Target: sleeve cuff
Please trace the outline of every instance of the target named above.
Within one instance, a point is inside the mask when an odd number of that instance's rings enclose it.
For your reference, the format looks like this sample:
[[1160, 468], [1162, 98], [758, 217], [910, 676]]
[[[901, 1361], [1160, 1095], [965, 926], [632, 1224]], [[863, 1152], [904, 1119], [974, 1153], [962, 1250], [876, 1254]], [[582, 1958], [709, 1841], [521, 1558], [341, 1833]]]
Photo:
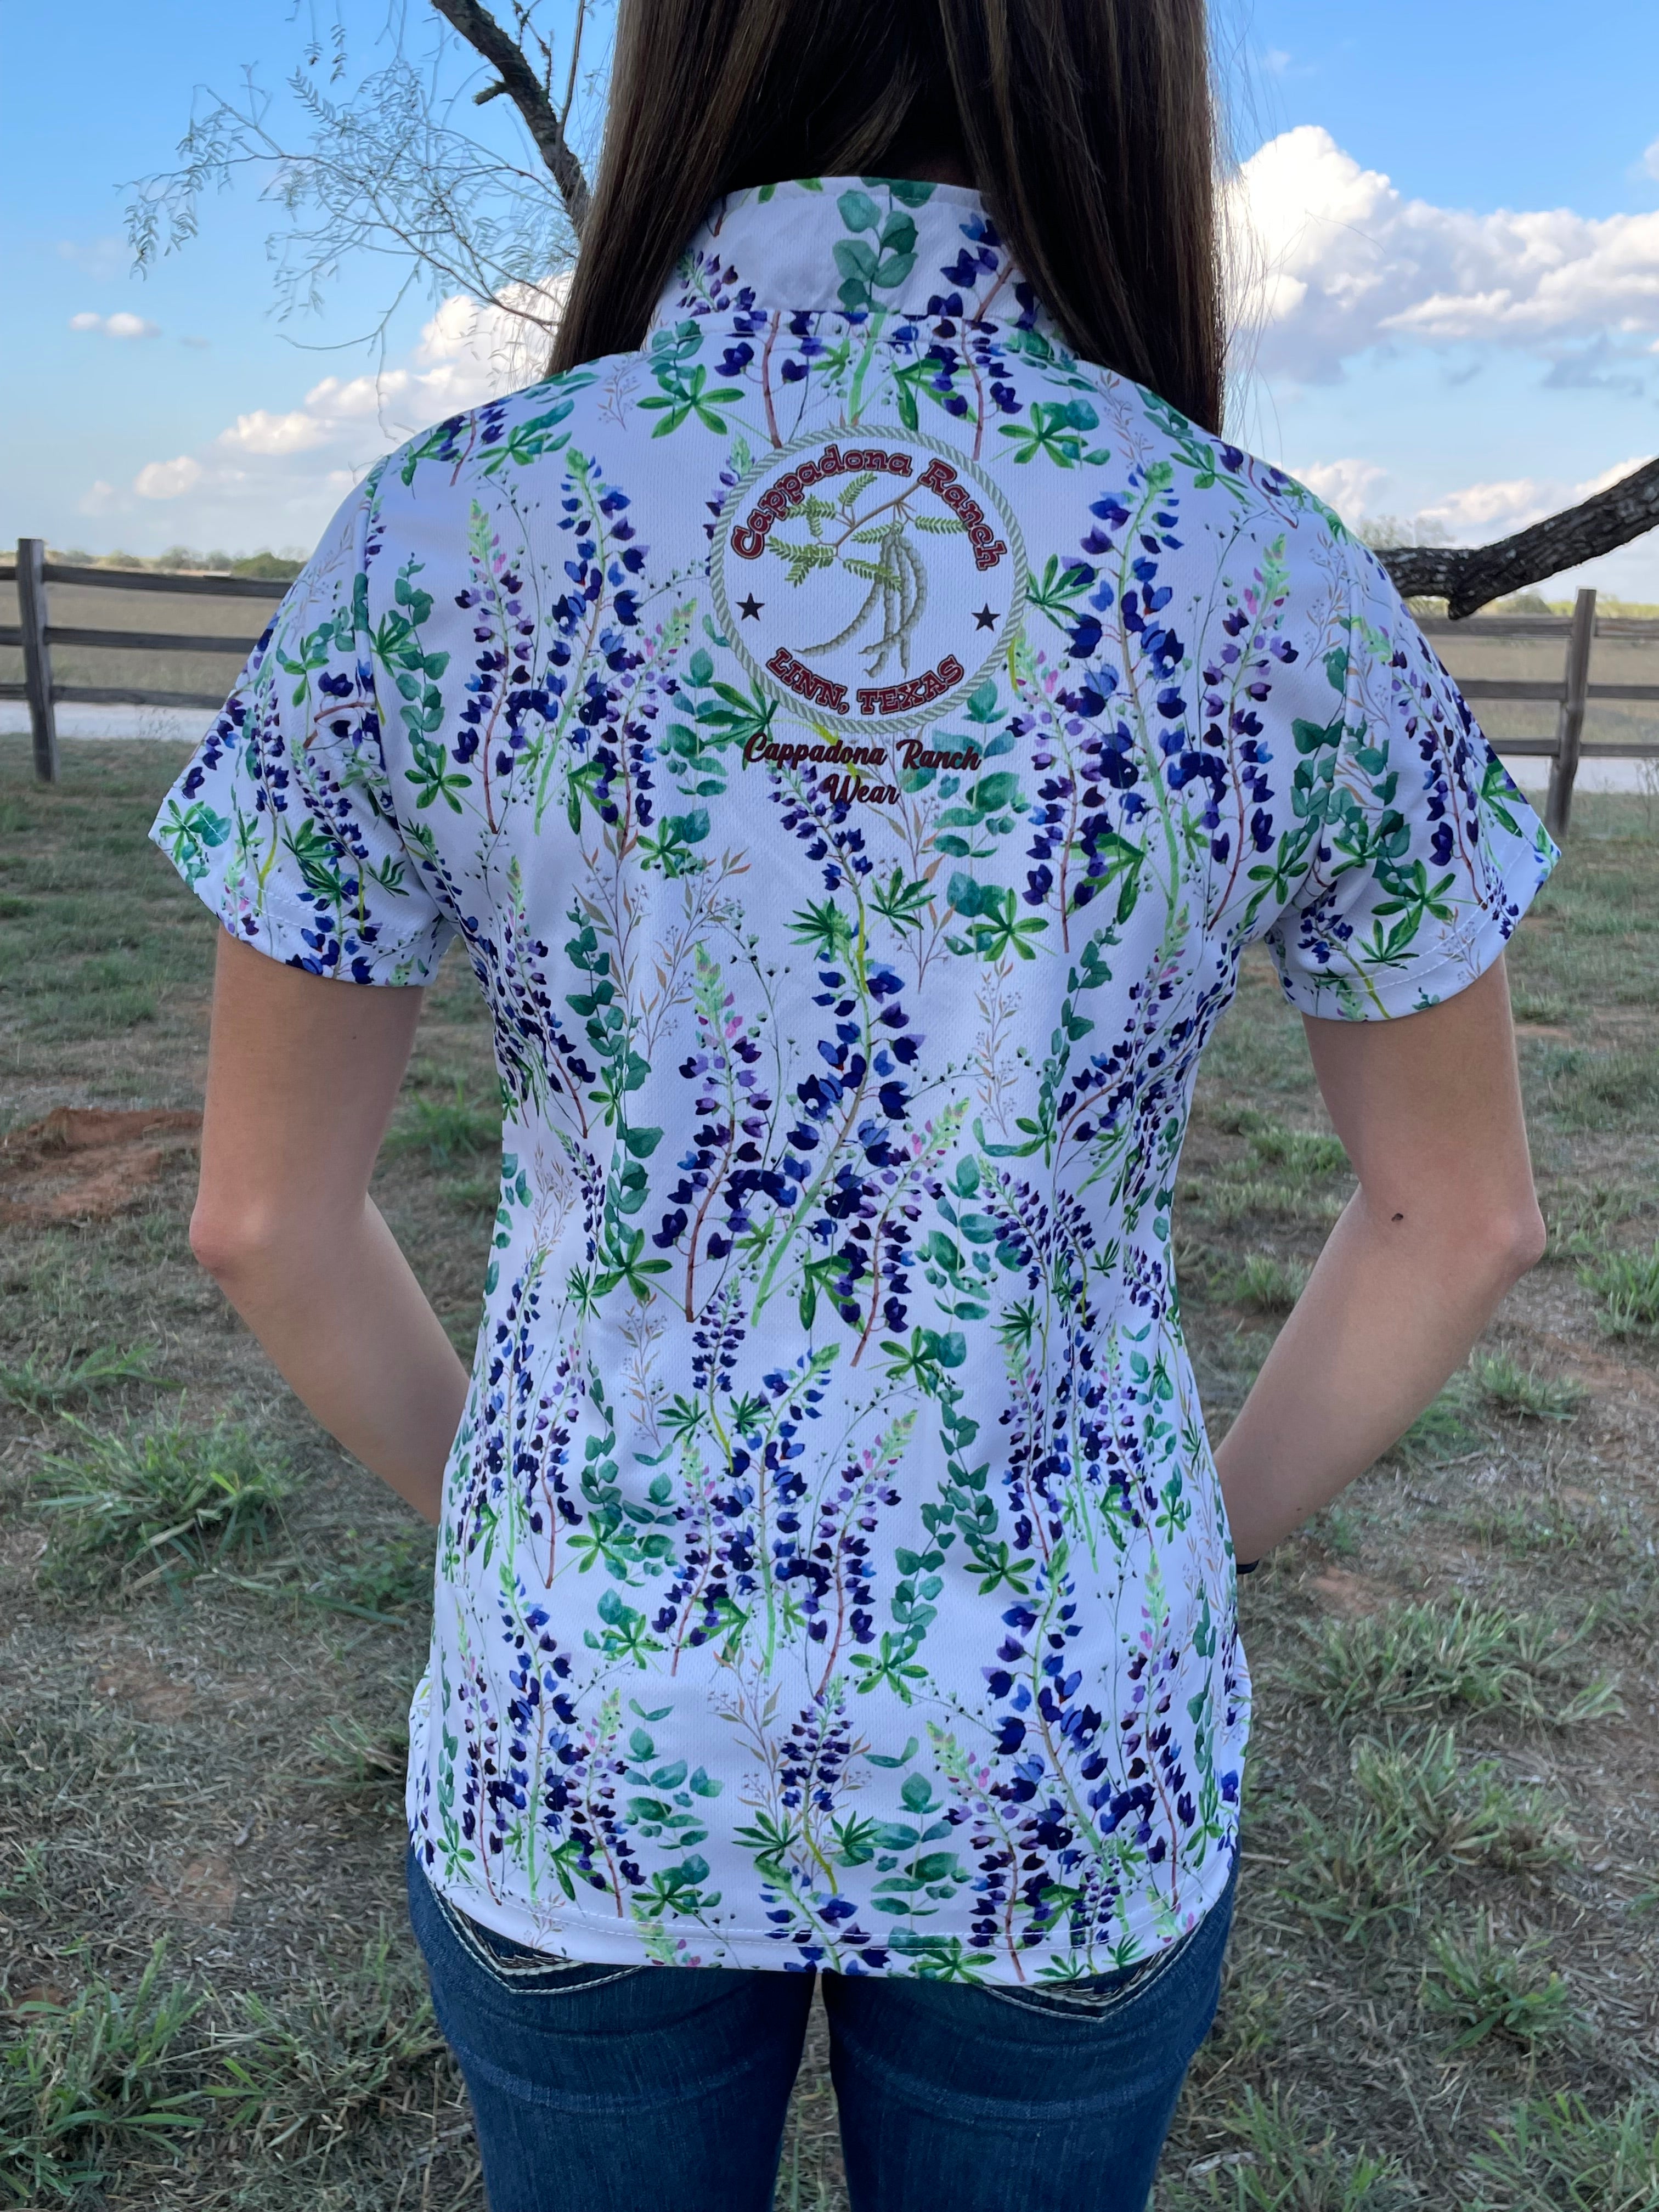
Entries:
[[1412, 964], [1395, 973], [1370, 974], [1362, 980], [1351, 973], [1321, 971], [1315, 976], [1279, 975], [1284, 994], [1295, 1010], [1309, 1018], [1352, 1021], [1396, 1018], [1443, 1003], [1479, 981], [1503, 953], [1517, 924], [1559, 861], [1559, 851], [1552, 845], [1547, 856], [1530, 849], [1501, 879], [1496, 905], [1516, 909], [1511, 919], [1487, 908], [1465, 923], [1453, 927], [1457, 946], [1426, 964]]
[[282, 883], [266, 883], [255, 898], [247, 895], [234, 871], [210, 870], [197, 876], [179, 866], [155, 828], [149, 837], [177, 867], [182, 880], [234, 939], [279, 962], [327, 978], [371, 986], [420, 987], [433, 981], [456, 927], [441, 912], [412, 940], [388, 943], [372, 922], [361, 932], [340, 924], [330, 908], [309, 908]]

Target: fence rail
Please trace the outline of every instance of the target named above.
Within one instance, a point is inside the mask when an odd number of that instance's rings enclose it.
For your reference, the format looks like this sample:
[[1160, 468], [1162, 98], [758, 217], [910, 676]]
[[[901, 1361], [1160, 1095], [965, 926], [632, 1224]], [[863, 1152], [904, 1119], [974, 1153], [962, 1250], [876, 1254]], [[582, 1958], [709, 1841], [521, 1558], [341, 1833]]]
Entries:
[[35, 771], [39, 781], [57, 781], [58, 767], [55, 708], [58, 703], [118, 704], [212, 710], [222, 704], [223, 696], [128, 686], [66, 684], [54, 680], [51, 656], [54, 645], [125, 651], [220, 653], [242, 659], [258, 641], [256, 635], [147, 632], [52, 623], [48, 611], [48, 586], [58, 585], [222, 599], [256, 599], [273, 606], [287, 588], [285, 582], [271, 580], [112, 569], [46, 560], [42, 539], [20, 538], [15, 562], [0, 562], [0, 582], [15, 583], [21, 619], [17, 625], [0, 625], [0, 647], [21, 648], [26, 672], [23, 684], [0, 683], [0, 701], [27, 700], [29, 707]]
[[[0, 628], [0, 646], [22, 649], [25, 683], [0, 684], [0, 700], [29, 702], [36, 774], [45, 782], [58, 780], [56, 702], [135, 705], [212, 710], [222, 703], [222, 695], [55, 682], [50, 654], [54, 645], [122, 650], [215, 653], [244, 658], [258, 641], [254, 636], [131, 631], [52, 623], [48, 615], [48, 586], [60, 585], [218, 598], [279, 599], [287, 586], [277, 580], [112, 569], [47, 561], [42, 539], [19, 539], [15, 563], [0, 563], [0, 582], [16, 582], [21, 622]], [[1659, 741], [1585, 741], [1583, 732], [1587, 709], [1598, 702], [1659, 702], [1659, 684], [1590, 683], [1590, 655], [1596, 638], [1659, 644], [1659, 621], [1597, 616], [1595, 592], [1581, 589], [1571, 616], [1485, 616], [1478, 624], [1429, 616], [1420, 625], [1430, 638], [1562, 639], [1566, 651], [1561, 679], [1460, 678], [1459, 688], [1468, 701], [1553, 704], [1559, 712], [1555, 737], [1508, 739], [1503, 750], [1553, 762], [1545, 819], [1553, 835], [1562, 836], [1568, 826], [1577, 769], [1583, 758], [1659, 759]]]
[[[257, 635], [244, 637], [58, 626], [49, 623], [45, 635], [48, 647], [61, 645], [90, 646], [132, 651], [162, 650], [189, 653], [238, 652], [246, 653], [258, 641]], [[25, 640], [21, 628], [0, 625], [0, 646], [21, 647]]]
[[[1442, 616], [1419, 616], [1419, 627], [1429, 636], [1498, 638], [1565, 638], [1571, 629], [1572, 615], [1482, 616], [1479, 619], [1478, 632], [1472, 630], [1471, 618], [1453, 619]], [[1595, 617], [1595, 635], [1599, 638], [1620, 639], [1629, 642], [1659, 643], [1659, 619], [1650, 617], [1611, 617], [1598, 613]]]
[[[43, 554], [40, 566], [44, 582], [111, 589], [221, 598], [246, 597], [279, 600], [288, 587], [284, 580], [118, 569], [46, 561]], [[18, 563], [0, 562], [0, 581], [15, 580], [23, 564], [25, 546], [42, 544], [42, 540], [19, 540]]]
[[1501, 750], [1515, 755], [1550, 758], [1552, 766], [1545, 811], [1546, 827], [1558, 838], [1568, 830], [1577, 768], [1584, 758], [1659, 759], [1659, 742], [1632, 738], [1614, 742], [1585, 741], [1583, 733], [1587, 710], [1596, 702], [1659, 702], [1659, 684], [1594, 684], [1589, 677], [1595, 639], [1659, 644], [1659, 623], [1649, 619], [1597, 616], [1595, 590], [1579, 590], [1571, 616], [1482, 617], [1477, 633], [1468, 621], [1430, 616], [1420, 623], [1427, 637], [1563, 639], [1566, 649], [1561, 680], [1458, 678], [1459, 689], [1468, 702], [1536, 702], [1557, 706], [1555, 737], [1506, 740]]

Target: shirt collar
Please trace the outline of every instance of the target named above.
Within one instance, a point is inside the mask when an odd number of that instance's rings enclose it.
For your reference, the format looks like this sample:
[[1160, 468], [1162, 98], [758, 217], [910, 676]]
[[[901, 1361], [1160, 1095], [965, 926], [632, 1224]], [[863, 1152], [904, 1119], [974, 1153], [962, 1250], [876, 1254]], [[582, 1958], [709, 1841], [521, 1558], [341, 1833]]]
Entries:
[[718, 201], [694, 236], [653, 316], [653, 333], [692, 315], [754, 320], [755, 328], [775, 312], [839, 313], [860, 318], [878, 309], [906, 321], [933, 324], [946, 319], [1040, 332], [1056, 350], [1063, 349], [1057, 331], [1012, 260], [979, 195], [971, 189], [903, 179], [830, 178], [747, 188]]

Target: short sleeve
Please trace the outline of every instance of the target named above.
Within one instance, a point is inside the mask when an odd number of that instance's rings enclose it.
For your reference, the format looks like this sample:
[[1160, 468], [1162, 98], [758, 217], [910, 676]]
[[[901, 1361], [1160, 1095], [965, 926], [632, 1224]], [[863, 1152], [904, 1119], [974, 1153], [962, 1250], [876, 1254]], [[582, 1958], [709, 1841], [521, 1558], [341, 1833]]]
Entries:
[[1304, 1015], [1376, 1020], [1419, 1012], [1466, 988], [1492, 964], [1559, 855], [1475, 721], [1468, 705], [1404, 605], [1385, 569], [1366, 547], [1346, 539], [1347, 600], [1334, 647], [1323, 656], [1332, 718], [1295, 721], [1297, 784], [1309, 798], [1310, 865], [1296, 892], [1264, 933], [1287, 998]]
[[361, 983], [420, 984], [434, 975], [453, 927], [404, 847], [384, 757], [365, 569], [374, 477], [345, 501], [256, 647], [215, 723], [167, 795], [150, 833], [185, 879], [234, 935], [289, 965]]

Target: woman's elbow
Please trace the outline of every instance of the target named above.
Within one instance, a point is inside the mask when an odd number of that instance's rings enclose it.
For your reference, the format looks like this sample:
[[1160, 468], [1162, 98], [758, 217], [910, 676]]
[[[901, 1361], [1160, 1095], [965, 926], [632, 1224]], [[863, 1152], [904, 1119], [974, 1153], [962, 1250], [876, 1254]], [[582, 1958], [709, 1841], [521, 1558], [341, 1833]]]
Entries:
[[198, 1264], [216, 1280], [223, 1281], [246, 1265], [248, 1255], [256, 1247], [250, 1224], [235, 1211], [198, 1196], [189, 1223], [189, 1245]]
[[1512, 1204], [1491, 1206], [1474, 1218], [1448, 1224], [1455, 1249], [1461, 1252], [1472, 1272], [1479, 1273], [1501, 1297], [1543, 1258], [1547, 1244], [1547, 1230], [1534, 1197], [1529, 1193]]
[[265, 1197], [234, 1196], [203, 1188], [198, 1194], [190, 1222], [189, 1243], [197, 1261], [224, 1287], [281, 1265], [286, 1251], [303, 1237], [303, 1224], [293, 1211]]
[[1535, 1197], [1529, 1193], [1522, 1205], [1506, 1220], [1502, 1241], [1505, 1264], [1511, 1282], [1518, 1280], [1542, 1260], [1547, 1247], [1547, 1229]]
[[1403, 1231], [1415, 1247], [1416, 1265], [1429, 1267], [1443, 1283], [1465, 1285], [1470, 1294], [1499, 1298], [1545, 1255], [1547, 1230], [1530, 1187], [1523, 1192], [1511, 1194], [1445, 1189], [1414, 1195], [1416, 1203], [1395, 1198], [1380, 1206], [1372, 1195], [1368, 1211], [1380, 1240], [1390, 1242]]

